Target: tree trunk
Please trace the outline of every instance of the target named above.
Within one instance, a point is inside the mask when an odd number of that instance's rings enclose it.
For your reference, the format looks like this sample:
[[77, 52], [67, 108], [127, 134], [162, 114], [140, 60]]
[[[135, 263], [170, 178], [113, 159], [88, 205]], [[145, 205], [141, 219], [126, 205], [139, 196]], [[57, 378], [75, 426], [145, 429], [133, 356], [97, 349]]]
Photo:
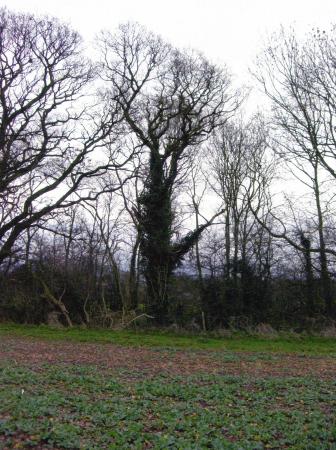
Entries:
[[43, 288], [44, 292], [43, 296], [47, 301], [55, 306], [61, 312], [65, 319], [68, 326], [72, 328], [73, 324], [71, 320], [68, 312], [63, 302], [62, 301], [62, 297], [64, 294], [64, 290], [60, 298], [56, 298], [52, 293], [50, 289], [43, 279], [35, 273], [33, 271], [33, 276], [40, 282]]
[[311, 243], [309, 239], [305, 237], [302, 232], [301, 239], [301, 244], [306, 250], [304, 254], [305, 262], [306, 286], [307, 311], [308, 314], [312, 316], [314, 314], [315, 310], [314, 286], [314, 280], [310, 249]]
[[333, 317], [334, 315], [333, 301], [331, 287], [331, 282], [328, 267], [328, 262], [326, 250], [326, 246], [324, 236], [324, 221], [322, 209], [320, 201], [320, 195], [318, 179], [318, 165], [317, 161], [314, 167], [315, 173], [314, 188], [318, 222], [318, 229], [320, 252], [320, 258], [321, 278], [323, 297], [325, 302], [326, 308], [326, 312], [328, 316]]
[[138, 231], [137, 235], [136, 240], [133, 247], [131, 259], [130, 263], [129, 276], [129, 299], [130, 309], [135, 309], [138, 305], [138, 296], [137, 269], [138, 251], [140, 243], [140, 235]]

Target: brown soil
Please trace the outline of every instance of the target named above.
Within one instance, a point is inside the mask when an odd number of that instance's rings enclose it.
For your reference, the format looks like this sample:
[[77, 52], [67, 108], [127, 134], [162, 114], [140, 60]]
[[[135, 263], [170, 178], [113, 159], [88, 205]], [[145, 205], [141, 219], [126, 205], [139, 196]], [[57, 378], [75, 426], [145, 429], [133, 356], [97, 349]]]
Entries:
[[162, 373], [181, 375], [188, 375], [201, 372], [225, 375], [249, 375], [255, 377], [282, 376], [316, 376], [320, 378], [335, 378], [336, 360], [330, 357], [305, 356], [282, 354], [274, 355], [271, 360], [258, 359], [258, 355], [250, 353], [240, 353], [236, 361], [225, 361], [220, 356], [233, 353], [206, 351], [191, 351], [179, 350], [175, 351], [151, 349], [146, 347], [124, 347], [111, 344], [78, 343], [70, 342], [51, 342], [29, 338], [9, 337], [1, 337], [0, 346], [0, 362], [9, 361], [15, 364], [37, 368], [45, 363], [52, 364], [64, 364], [95, 365], [101, 369], [118, 370], [122, 369], [130, 371], [134, 374], [152, 376]]

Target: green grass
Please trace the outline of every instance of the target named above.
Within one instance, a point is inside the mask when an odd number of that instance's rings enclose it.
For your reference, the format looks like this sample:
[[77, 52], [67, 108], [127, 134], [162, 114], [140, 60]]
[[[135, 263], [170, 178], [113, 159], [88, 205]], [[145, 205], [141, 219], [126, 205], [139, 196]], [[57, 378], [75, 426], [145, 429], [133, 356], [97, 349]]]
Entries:
[[293, 337], [289, 335], [276, 338], [265, 338], [249, 336], [238, 334], [228, 338], [213, 338], [206, 336], [184, 336], [163, 332], [146, 332], [101, 330], [76, 328], [68, 329], [55, 329], [45, 326], [34, 326], [7, 324], [0, 324], [0, 336], [10, 335], [14, 336], [53, 340], [62, 340], [78, 342], [111, 343], [124, 346], [141, 346], [179, 348], [199, 350], [222, 350], [256, 352], [302, 353], [316, 355], [336, 355], [336, 339], [308, 336]]
[[97, 449], [199, 449], [245, 449], [288, 448], [296, 450], [336, 449], [336, 426], [334, 413], [336, 406], [336, 381], [325, 381], [307, 378], [289, 378], [251, 379], [240, 377], [196, 374], [190, 377], [159, 375], [151, 378], [144, 374], [122, 372], [118, 374], [100, 371], [90, 366], [45, 366], [36, 370], [27, 368], [2, 366], [0, 372], [0, 448], [27, 448], [39, 446], [46, 448]]
[[[8, 361], [0, 361], [0, 449], [22, 448], [93, 449], [165, 449], [184, 450], [218, 449], [246, 450], [271, 449], [314, 450], [336, 450], [336, 379], [312, 377], [257, 377], [251, 371], [251, 377], [200, 373], [182, 377], [171, 372], [159, 373], [144, 364], [144, 369], [122, 369], [114, 370], [88, 364], [53, 364], [35, 365], [27, 361], [21, 365]], [[1, 324], [0, 336], [26, 337], [38, 340], [62, 340], [78, 342], [112, 343], [127, 346], [152, 346], [157, 350], [182, 348], [188, 352], [198, 350], [213, 350], [212, 357], [222, 361], [224, 374], [226, 363], [244, 364], [249, 361], [287, 361], [281, 353], [305, 353], [312, 355], [336, 356], [335, 340], [312, 337], [285, 337], [274, 339], [266, 339], [236, 335], [231, 338], [216, 339], [203, 336], [181, 336], [166, 333], [71, 329], [58, 330], [45, 327], [9, 325]], [[170, 352], [165, 352], [165, 358], [169, 358]]]

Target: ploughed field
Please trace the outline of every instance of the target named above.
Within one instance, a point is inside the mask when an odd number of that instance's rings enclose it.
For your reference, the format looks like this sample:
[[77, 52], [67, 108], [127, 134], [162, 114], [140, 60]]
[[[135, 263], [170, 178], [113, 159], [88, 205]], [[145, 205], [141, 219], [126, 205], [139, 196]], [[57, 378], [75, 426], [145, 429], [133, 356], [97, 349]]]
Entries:
[[19, 327], [0, 325], [0, 448], [73, 449], [289, 449], [336, 449], [336, 345], [333, 339], [290, 338], [273, 340], [237, 337], [228, 339], [213, 339], [124, 332], [95, 332], [87, 330], [58, 331], [35, 327]]

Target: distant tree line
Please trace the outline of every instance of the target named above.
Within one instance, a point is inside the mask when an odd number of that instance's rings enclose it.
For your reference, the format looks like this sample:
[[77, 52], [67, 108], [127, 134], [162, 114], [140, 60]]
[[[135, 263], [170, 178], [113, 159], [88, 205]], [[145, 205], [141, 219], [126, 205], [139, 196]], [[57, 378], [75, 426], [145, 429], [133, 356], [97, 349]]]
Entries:
[[276, 326], [307, 327], [336, 320], [334, 265], [336, 230], [334, 221], [336, 162], [336, 28], [326, 31], [314, 30], [300, 42], [293, 31], [281, 31], [270, 38], [269, 44], [260, 54], [250, 77], [265, 96], [265, 111], [244, 112], [248, 91], [235, 88], [228, 68], [214, 65], [198, 51], [181, 51], [137, 24], [121, 25], [115, 33], [104, 31], [97, 38], [98, 57], [91, 59], [86, 55], [80, 35], [55, 18], [41, 18], [0, 9], [0, 319], [19, 322], [93, 326], [170, 325], [208, 329], [266, 322]]

